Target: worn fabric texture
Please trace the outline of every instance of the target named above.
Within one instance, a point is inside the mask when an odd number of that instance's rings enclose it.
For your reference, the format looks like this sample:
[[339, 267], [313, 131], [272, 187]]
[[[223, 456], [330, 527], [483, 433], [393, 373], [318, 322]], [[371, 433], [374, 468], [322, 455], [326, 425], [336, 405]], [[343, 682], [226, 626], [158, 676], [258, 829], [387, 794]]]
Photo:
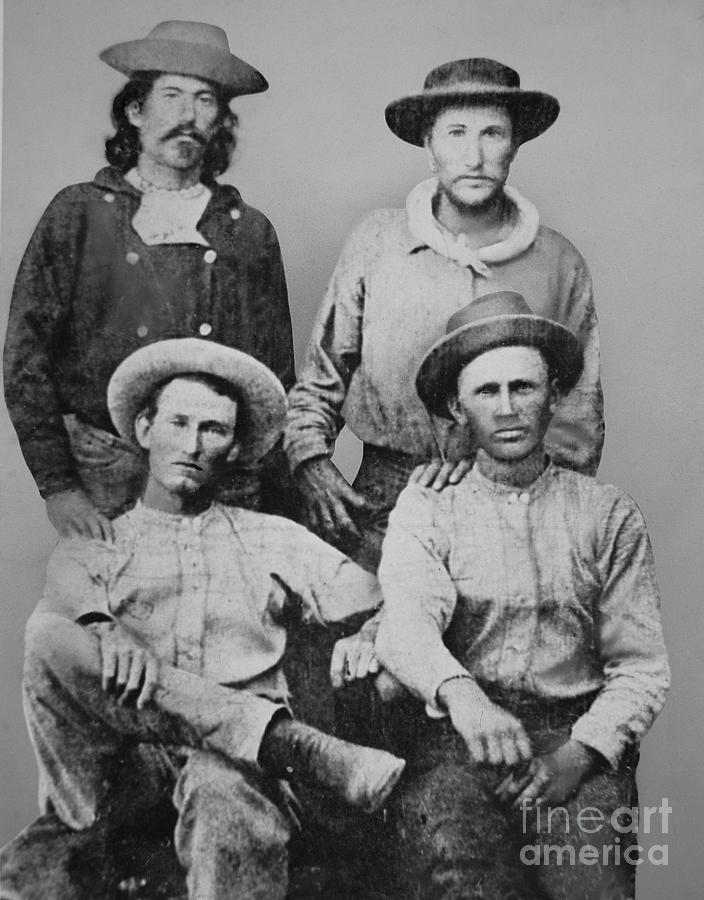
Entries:
[[[431, 707], [436, 707], [436, 689], [445, 678], [469, 673], [484, 684], [554, 700], [578, 699], [598, 691], [588, 710], [573, 724], [572, 737], [596, 750], [616, 767], [624, 749], [641, 739], [662, 707], [670, 682], [651, 547], [642, 515], [630, 497], [616, 488], [551, 464], [534, 483], [522, 490], [486, 479], [475, 465], [465, 480], [438, 493], [412, 484], [403, 491], [390, 520], [379, 571], [386, 611], [377, 640], [381, 656], [400, 680]], [[419, 639], [431, 629], [437, 640]]]
[[104, 168], [92, 182], [70, 186], [59, 193], [42, 216], [22, 260], [14, 288], [5, 348], [5, 388], [7, 405], [26, 460], [43, 497], [80, 484], [62, 416], [69, 414], [109, 432], [113, 431], [105, 402], [107, 383], [117, 365], [138, 347], [158, 339], [193, 336], [205, 337], [250, 353], [273, 370], [287, 389], [294, 379], [291, 325], [281, 253], [273, 227], [259, 211], [246, 204], [233, 186], [210, 183], [212, 195], [198, 226], [209, 247], [193, 243], [146, 245], [131, 225], [143, 195], [114, 168]]
[[[257, 764], [258, 749], [265, 728], [280, 706], [248, 692], [231, 690], [169, 666], [162, 671], [155, 703], [143, 711], [122, 707], [100, 688], [100, 657], [97, 639], [84, 629], [60, 616], [39, 613], [32, 617], [27, 629], [26, 662], [23, 683], [27, 722], [39, 764], [45, 811], [56, 810], [63, 822], [82, 832], [109, 818], [114, 782], [121, 779], [120, 761], [130, 744], [151, 745], [152, 752], [129, 757], [126, 763], [139, 764], [142, 786], [151, 781], [151, 795], [173, 788], [173, 802], [179, 815], [173, 845], [186, 872], [192, 898], [285, 897], [287, 878], [287, 846], [295, 820], [290, 789], [266, 775]], [[167, 754], [166, 747], [182, 749]]]
[[287, 687], [281, 664], [286, 644], [286, 621], [335, 622], [373, 611], [380, 601], [376, 579], [301, 526], [284, 519], [214, 503], [198, 516], [184, 516], [151, 509], [141, 503], [114, 521], [115, 543], [69, 539], [60, 541], [48, 564], [46, 585], [39, 611], [57, 612], [73, 620], [96, 613], [112, 618], [166, 663], [215, 682], [237, 685], [279, 701], [287, 700]]
[[[265, 729], [279, 710], [288, 710], [288, 690], [282, 667], [288, 622], [327, 624], [370, 614], [380, 602], [377, 580], [309, 532], [290, 521], [216, 503], [199, 516], [185, 517], [156, 511], [141, 505], [115, 520], [116, 542], [61, 540], [49, 563], [45, 593], [27, 628], [24, 691], [26, 716], [40, 771], [40, 793], [44, 818], [14, 843], [9, 859], [16, 870], [29, 852], [42, 852], [60, 837], [55, 815], [66, 825], [102, 840], [101, 823], [119, 803], [120, 765], [126, 747], [150, 745], [152, 751], [136, 763], [164, 789], [173, 789], [179, 817], [174, 844], [194, 897], [284, 897], [295, 804], [282, 784], [263, 775], [256, 762]], [[140, 712], [117, 704], [100, 688], [100, 657], [96, 638], [75, 621], [87, 616], [113, 618], [161, 658], [162, 670], [155, 702]], [[58, 859], [59, 884], [71, 882], [68, 859]]]
[[[585, 371], [575, 390], [561, 403], [546, 439], [556, 462], [589, 474], [596, 473], [603, 441], [603, 414], [599, 372], [598, 329], [589, 271], [581, 255], [561, 234], [543, 226], [536, 227], [534, 238], [527, 248], [513, 234], [503, 244], [492, 245], [480, 272], [432, 249], [410, 230], [407, 210], [387, 209], [371, 213], [355, 229], [342, 252], [315, 323], [309, 347], [297, 383], [291, 392], [284, 446], [293, 468], [309, 458], [332, 455], [335, 440], [345, 422], [363, 442], [425, 458], [438, 454], [439, 447], [452, 458], [474, 452], [457, 429], [445, 421], [431, 422], [414, 389], [418, 365], [430, 345], [444, 334], [449, 317], [472, 300], [491, 291], [510, 290], [521, 292], [535, 313], [553, 319], [575, 333], [585, 350]], [[525, 233], [525, 220], [519, 216], [515, 228]], [[427, 201], [426, 217], [432, 218], [431, 200]]]
[[[390, 869], [390, 893], [402, 900], [631, 900], [634, 896], [635, 864], [623, 855], [637, 839], [627, 814], [614, 829], [610, 816], [622, 807], [634, 808], [638, 803], [635, 775], [637, 754], [632, 746], [614, 770], [605, 763], [587, 778], [573, 796], [550, 813], [503, 808], [492, 794], [507, 773], [506, 769], [472, 763], [463, 741], [447, 720], [428, 719], [420, 704], [402, 703], [386, 721], [389, 743], [408, 754], [407, 769], [390, 806], [387, 851]], [[577, 701], [541, 701], [527, 695], [505, 693], [491, 698], [520, 718], [537, 753], [550, 752], [569, 739], [571, 728], [587, 704]], [[589, 807], [599, 810], [605, 819], [597, 831], [592, 824], [579, 827], [578, 815]], [[581, 847], [594, 847], [599, 863], [579, 865]], [[525, 864], [539, 857], [540, 865]]]

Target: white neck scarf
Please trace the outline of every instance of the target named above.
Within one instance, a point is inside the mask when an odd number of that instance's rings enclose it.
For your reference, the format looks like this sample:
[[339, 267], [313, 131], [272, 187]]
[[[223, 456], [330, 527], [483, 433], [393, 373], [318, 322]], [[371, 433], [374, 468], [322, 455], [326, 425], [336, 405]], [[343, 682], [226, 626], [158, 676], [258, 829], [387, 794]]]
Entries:
[[432, 203], [438, 189], [437, 178], [430, 178], [418, 184], [408, 195], [406, 205], [409, 229], [413, 236], [436, 252], [453, 260], [463, 267], [471, 267], [474, 272], [485, 277], [490, 277], [489, 264], [514, 258], [530, 246], [535, 239], [539, 225], [539, 215], [535, 206], [515, 189], [505, 185], [504, 193], [517, 210], [516, 222], [508, 237], [496, 243], [474, 250], [469, 247], [467, 237], [462, 233], [455, 235], [439, 223], [433, 214]]
[[124, 175], [125, 179], [142, 194], [139, 208], [132, 221], [132, 225], [143, 242], [148, 245], [187, 243], [209, 246], [208, 242], [197, 229], [197, 225], [203, 214], [211, 196], [211, 192], [202, 182], [184, 190], [167, 190], [157, 188], [145, 182], [134, 167]]

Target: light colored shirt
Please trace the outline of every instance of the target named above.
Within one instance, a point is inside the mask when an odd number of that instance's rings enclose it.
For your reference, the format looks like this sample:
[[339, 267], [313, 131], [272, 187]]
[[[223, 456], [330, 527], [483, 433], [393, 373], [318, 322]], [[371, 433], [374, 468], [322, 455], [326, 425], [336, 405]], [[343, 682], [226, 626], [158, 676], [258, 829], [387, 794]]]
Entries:
[[336, 438], [344, 423], [364, 442], [426, 458], [438, 454], [434, 435], [451, 458], [472, 451], [462, 445], [457, 428], [440, 418], [432, 423], [415, 390], [415, 377], [421, 359], [432, 343], [444, 334], [449, 317], [476, 297], [498, 290], [520, 291], [536, 314], [556, 320], [576, 334], [585, 351], [585, 370], [576, 388], [561, 402], [545, 443], [556, 461], [592, 475], [596, 472], [603, 442], [603, 411], [599, 372], [598, 329], [589, 272], [581, 255], [560, 233], [538, 225], [534, 206], [517, 209], [514, 231], [501, 241], [466, 258], [480, 257], [480, 272], [441, 253], [442, 245], [429, 236], [436, 250], [409, 228], [409, 212], [413, 221], [425, 215], [428, 235], [439, 233], [432, 215], [431, 196], [427, 190], [420, 201], [409, 195], [409, 210], [389, 209], [373, 212], [355, 229], [342, 252], [316, 320], [304, 363], [290, 395], [284, 447], [294, 468], [309, 458], [332, 455]]
[[487, 480], [475, 466], [463, 481], [438, 493], [412, 484], [404, 490], [390, 519], [379, 572], [385, 611], [376, 646], [382, 662], [415, 694], [437, 709], [437, 689], [445, 679], [468, 673], [481, 684], [552, 699], [580, 698], [598, 692], [589, 710], [574, 724], [571, 736], [598, 751], [615, 766], [625, 746], [642, 737], [662, 707], [669, 684], [669, 670], [662, 632], [659, 597], [649, 539], [641, 513], [630, 497], [619, 489], [552, 465], [524, 491]]
[[49, 562], [41, 610], [58, 612], [75, 620], [91, 613], [101, 613], [114, 619], [152, 650], [163, 662], [224, 684], [235, 684], [276, 700], [286, 699], [287, 690], [281, 664], [286, 642], [285, 622], [292, 616], [321, 623], [340, 621], [355, 614], [373, 611], [381, 601], [376, 579], [322, 540], [289, 520], [215, 503], [199, 516], [189, 517], [157, 511], [140, 504], [114, 521], [115, 543], [62, 539]]

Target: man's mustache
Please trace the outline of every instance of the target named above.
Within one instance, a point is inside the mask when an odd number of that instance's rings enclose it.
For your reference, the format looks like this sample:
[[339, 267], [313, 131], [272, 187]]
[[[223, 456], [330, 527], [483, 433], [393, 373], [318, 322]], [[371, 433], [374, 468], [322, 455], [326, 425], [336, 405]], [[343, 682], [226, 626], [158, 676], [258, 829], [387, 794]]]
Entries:
[[207, 138], [198, 131], [194, 129], [185, 129], [187, 128], [176, 127], [168, 132], [161, 138], [161, 142], [165, 142], [171, 139], [183, 136], [191, 138], [204, 146], [206, 146], [208, 142]]

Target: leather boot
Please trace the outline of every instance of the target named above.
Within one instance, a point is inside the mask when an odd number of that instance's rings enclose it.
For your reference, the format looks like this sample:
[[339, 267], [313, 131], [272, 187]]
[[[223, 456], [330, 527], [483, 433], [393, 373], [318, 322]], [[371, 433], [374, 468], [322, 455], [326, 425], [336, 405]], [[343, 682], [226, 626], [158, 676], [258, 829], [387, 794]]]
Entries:
[[323, 733], [312, 727], [288, 718], [277, 718], [269, 727], [262, 742], [259, 758], [262, 766], [280, 777], [299, 781], [320, 789], [334, 792], [337, 797], [367, 813], [373, 813], [382, 806], [398, 781], [405, 766], [405, 761], [385, 751], [357, 745]]

